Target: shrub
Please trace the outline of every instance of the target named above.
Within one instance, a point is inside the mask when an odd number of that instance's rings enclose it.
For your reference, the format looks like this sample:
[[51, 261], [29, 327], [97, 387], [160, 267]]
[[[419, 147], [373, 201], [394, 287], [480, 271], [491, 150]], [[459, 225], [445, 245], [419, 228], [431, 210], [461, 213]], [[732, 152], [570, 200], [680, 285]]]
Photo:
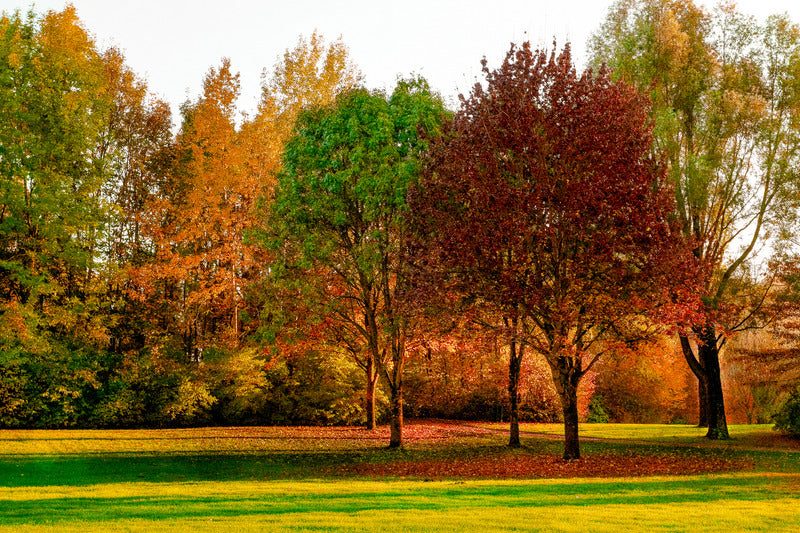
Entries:
[[588, 415], [586, 421], [590, 423], [609, 423], [609, 418], [603, 406], [603, 397], [600, 395], [594, 395], [591, 399], [588, 408]]
[[791, 394], [783, 405], [773, 416], [773, 420], [775, 423], [774, 429], [778, 430], [796, 437], [800, 437], [800, 383]]

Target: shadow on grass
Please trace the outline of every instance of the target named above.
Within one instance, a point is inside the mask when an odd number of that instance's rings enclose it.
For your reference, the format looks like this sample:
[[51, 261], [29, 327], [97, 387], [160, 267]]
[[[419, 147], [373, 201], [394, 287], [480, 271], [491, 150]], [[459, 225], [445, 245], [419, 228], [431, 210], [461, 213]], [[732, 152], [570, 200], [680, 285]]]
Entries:
[[317, 472], [332, 465], [347, 464], [358, 460], [362, 455], [357, 453], [242, 454], [201, 454], [95, 454], [60, 456], [33, 456], [0, 458], [0, 486], [12, 487], [31, 486], [80, 486], [109, 483], [157, 482], [242, 481], [271, 480], [313, 476]]

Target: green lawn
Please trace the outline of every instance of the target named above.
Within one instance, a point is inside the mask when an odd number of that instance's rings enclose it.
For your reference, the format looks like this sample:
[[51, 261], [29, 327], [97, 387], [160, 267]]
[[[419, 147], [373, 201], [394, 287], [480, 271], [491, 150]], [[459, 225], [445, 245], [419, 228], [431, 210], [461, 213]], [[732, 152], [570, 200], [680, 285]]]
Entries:
[[[624, 475], [559, 479], [526, 479], [525, 471], [511, 479], [479, 479], [447, 470], [432, 479], [369, 476], [347, 473], [340, 477], [339, 466], [391, 466], [401, 463], [467, 464], [492, 459], [499, 463], [546, 458], [560, 469], [558, 440], [523, 436], [523, 450], [506, 450], [503, 435], [475, 432], [454, 432], [442, 427], [421, 425], [410, 427], [407, 447], [398, 451], [386, 450], [385, 428], [373, 434], [361, 429], [273, 428], [224, 428], [135, 431], [0, 431], [0, 531], [198, 530], [449, 531], [479, 530], [494, 531], [544, 530], [549, 531], [738, 531], [745, 530], [800, 531], [800, 454], [795, 443], [782, 440], [772, 432], [773, 446], [765, 445], [764, 427], [731, 428], [736, 440], [720, 445], [695, 444], [698, 430], [684, 426], [642, 426], [588, 425], [582, 428], [582, 435], [620, 440], [583, 442], [585, 460], [614, 462], [630, 456], [642, 461], [677, 453], [681, 462], [720, 458], [748, 463], [742, 470], [715, 474], [631, 477]], [[557, 428], [524, 425], [523, 431], [533, 433], [557, 432]]]
[[[636, 440], [657, 443], [699, 446], [715, 445], [704, 437], [708, 430], [693, 425], [671, 424], [600, 424], [584, 423], [579, 426], [581, 438], [617, 439], [627, 441]], [[758, 449], [784, 449], [789, 448], [800, 449], [798, 442], [773, 430], [771, 424], [751, 425], [734, 424], [729, 426], [731, 439], [717, 444], [725, 448]], [[522, 423], [520, 427], [521, 432], [558, 436], [563, 436], [563, 424], [544, 424]], [[507, 424], [493, 423], [477, 424], [478, 427], [507, 430]]]

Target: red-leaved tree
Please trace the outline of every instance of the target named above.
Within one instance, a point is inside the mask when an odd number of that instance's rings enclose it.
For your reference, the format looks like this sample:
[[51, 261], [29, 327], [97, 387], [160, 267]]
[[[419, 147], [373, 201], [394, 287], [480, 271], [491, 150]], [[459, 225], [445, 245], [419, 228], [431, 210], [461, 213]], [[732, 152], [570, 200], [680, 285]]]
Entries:
[[560, 54], [532, 50], [527, 42], [520, 47], [512, 45], [501, 67], [491, 71], [483, 60], [486, 87], [477, 84], [449, 125], [449, 132], [432, 145], [424, 178], [409, 200], [415, 226], [421, 271], [438, 272], [440, 282], [469, 302], [494, 308], [497, 319], [493, 326], [503, 333], [509, 350], [509, 391], [511, 411], [511, 446], [519, 446], [517, 387], [522, 359], [531, 350], [547, 360], [562, 405], [565, 427], [565, 459], [579, 459], [578, 422], [578, 385], [602, 354], [622, 343], [631, 344], [653, 335], [653, 315], [687, 309], [691, 298], [692, 255], [669, 221], [673, 199], [662, 164], [650, 157], [652, 138], [648, 98], [622, 83], [613, 83], [604, 69], [577, 75], [567, 45]]

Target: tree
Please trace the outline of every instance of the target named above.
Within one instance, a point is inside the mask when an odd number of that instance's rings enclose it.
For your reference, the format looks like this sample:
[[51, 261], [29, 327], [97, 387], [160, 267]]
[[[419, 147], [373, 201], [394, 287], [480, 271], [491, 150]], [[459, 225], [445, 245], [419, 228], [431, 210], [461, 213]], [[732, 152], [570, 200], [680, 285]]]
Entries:
[[238, 74], [231, 72], [229, 60], [224, 60], [219, 68], [210, 70], [204, 81], [203, 94], [195, 103], [187, 103], [182, 108], [184, 119], [176, 144], [176, 161], [168, 180], [147, 205], [152, 214], [146, 227], [157, 248], [154, 261], [141, 268], [150, 281], [150, 290], [158, 292], [177, 319], [183, 346], [187, 360], [200, 361], [204, 350], [211, 344], [237, 349], [245, 332], [241, 317], [245, 309], [244, 294], [248, 282], [258, 277], [261, 263], [260, 248], [246, 243], [244, 236], [255, 224], [255, 202], [261, 185], [258, 174], [245, 172], [247, 153], [243, 148], [236, 127], [236, 102], [239, 92]]
[[0, 267], [0, 373], [4, 392], [12, 391], [2, 415], [4, 423], [61, 426], [85, 422], [98, 413], [120, 371], [118, 353], [131, 348], [130, 337], [138, 335], [123, 325], [132, 314], [119, 290], [112, 288], [122, 277], [119, 272], [131, 256], [120, 251], [128, 245], [133, 214], [121, 200], [126, 194], [117, 186], [135, 173], [132, 167], [150, 165], [150, 155], [171, 141], [169, 113], [163, 104], [146, 109], [146, 87], [126, 67], [122, 55], [113, 49], [100, 52], [70, 6], [59, 12], [0, 15]]
[[341, 93], [359, 86], [362, 78], [360, 72], [349, 56], [349, 50], [340, 38], [326, 46], [324, 37], [315, 31], [308, 40], [301, 36], [293, 49], [285, 51], [282, 60], [278, 61], [271, 75], [264, 73], [262, 83], [262, 94], [257, 113], [251, 125], [256, 129], [262, 129], [261, 146], [277, 158], [276, 162], [279, 166], [284, 145], [292, 135], [296, 119], [303, 110], [329, 105]]
[[797, 167], [800, 150], [797, 116], [800, 109], [800, 92], [797, 81], [800, 68], [800, 32], [785, 16], [771, 17], [763, 28], [725, 4], [710, 15], [690, 0], [622, 0], [613, 5], [604, 24], [593, 38], [591, 49], [596, 62], [608, 62], [616, 77], [649, 92], [654, 103], [652, 115], [656, 125], [655, 151], [665, 154], [676, 195], [676, 211], [684, 234], [696, 240], [695, 256], [709, 266], [705, 286], [705, 318], [680, 337], [686, 361], [699, 381], [701, 425], [708, 425], [708, 438], [728, 438], [719, 356], [730, 332], [758, 326], [763, 313], [764, 293], [751, 295], [747, 303], [736, 290], [756, 252], [769, 245], [777, 251], [794, 232], [797, 202]]
[[3, 300], [36, 307], [35, 312], [46, 318], [56, 309], [67, 310], [73, 297], [85, 294], [95, 272], [95, 253], [101, 241], [109, 204], [102, 194], [106, 174], [96, 167], [93, 155], [110, 103], [104, 96], [102, 64], [93, 43], [78, 21], [73, 8], [67, 8], [61, 13], [49, 12], [38, 21], [31, 11], [26, 21], [18, 13], [0, 18], [0, 108], [0, 266], [3, 273], [0, 291]]
[[[419, 168], [418, 157], [425, 144], [418, 131], [435, 134], [444, 115], [443, 105], [423, 79], [400, 81], [390, 97], [362, 89], [351, 90], [338, 96], [334, 103], [301, 113], [284, 155], [284, 169], [279, 178], [270, 226], [277, 229], [277, 249], [284, 252], [280, 260], [286, 263], [298, 259], [321, 274], [306, 280], [314, 284], [309, 288], [326, 317], [334, 320], [344, 348], [362, 356], [370, 381], [369, 368], [379, 368], [387, 379], [391, 398], [391, 447], [402, 445], [402, 378], [409, 317], [399, 300], [404, 287], [405, 260], [403, 254], [406, 190], [417, 178]], [[287, 241], [295, 247], [296, 256], [287, 254]]]
[[98, 167], [108, 174], [103, 194], [113, 205], [106, 220], [108, 231], [103, 262], [108, 270], [107, 295], [111, 326], [109, 330], [109, 350], [120, 354], [143, 348], [147, 337], [145, 333], [153, 328], [151, 309], [141, 301], [140, 285], [137, 281], [136, 271], [152, 260], [156, 252], [146, 230], [155, 214], [149, 210], [171, 172], [174, 159], [174, 146], [171, 111], [167, 103], [149, 96], [146, 83], [131, 71], [120, 51], [112, 48], [102, 54], [106, 82], [105, 93], [112, 101], [107, 122], [94, 149]]
[[578, 422], [578, 385], [600, 356], [618, 343], [634, 343], [653, 333], [645, 314], [666, 312], [679, 289], [671, 275], [692, 270], [692, 262], [668, 221], [673, 205], [662, 166], [650, 156], [652, 139], [648, 99], [623, 83], [612, 83], [606, 70], [576, 75], [568, 45], [560, 54], [532, 50], [527, 42], [520, 47], [512, 46], [500, 68], [490, 71], [484, 59], [485, 89], [478, 83], [455, 116], [444, 137], [433, 143], [420, 189], [413, 191], [409, 201], [424, 267], [441, 269], [450, 289], [479, 304], [493, 306], [500, 318], [510, 353], [509, 393], [512, 407], [511, 446], [519, 445], [516, 400], [520, 364], [528, 349], [546, 358], [561, 402], [565, 428], [565, 459], [579, 459]]

